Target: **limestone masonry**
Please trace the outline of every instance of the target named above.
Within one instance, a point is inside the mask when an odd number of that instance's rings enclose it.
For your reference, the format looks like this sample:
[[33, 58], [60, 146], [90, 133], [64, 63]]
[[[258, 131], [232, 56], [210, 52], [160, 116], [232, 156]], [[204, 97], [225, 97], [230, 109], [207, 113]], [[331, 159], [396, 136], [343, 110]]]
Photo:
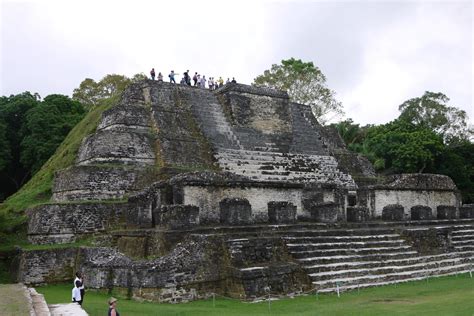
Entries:
[[377, 176], [368, 159], [347, 150], [337, 132], [318, 123], [309, 106], [291, 102], [285, 92], [238, 84], [228, 84], [214, 91], [147, 80], [130, 86], [116, 105], [104, 113], [95, 133], [83, 140], [74, 166], [56, 173], [51, 202], [29, 210], [28, 237], [33, 244], [69, 243], [88, 238], [94, 246], [19, 252], [17, 278], [28, 285], [69, 280], [77, 269], [87, 276], [87, 287], [123, 290], [128, 296], [163, 302], [179, 302], [208, 297], [215, 293], [243, 299], [260, 297], [268, 294], [281, 295], [299, 294], [309, 291], [334, 291], [337, 283], [343, 290], [399, 282], [468, 271], [474, 252], [474, 205], [461, 205], [459, 191], [449, 177], [431, 174], [405, 174], [382, 178]]

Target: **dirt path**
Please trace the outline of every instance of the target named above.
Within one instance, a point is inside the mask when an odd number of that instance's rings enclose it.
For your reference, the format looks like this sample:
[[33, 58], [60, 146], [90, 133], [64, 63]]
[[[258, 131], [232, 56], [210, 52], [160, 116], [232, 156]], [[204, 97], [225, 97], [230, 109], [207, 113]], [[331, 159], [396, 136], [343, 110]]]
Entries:
[[30, 315], [30, 311], [31, 303], [28, 291], [24, 285], [20, 284], [0, 284], [0, 315], [7, 316]]

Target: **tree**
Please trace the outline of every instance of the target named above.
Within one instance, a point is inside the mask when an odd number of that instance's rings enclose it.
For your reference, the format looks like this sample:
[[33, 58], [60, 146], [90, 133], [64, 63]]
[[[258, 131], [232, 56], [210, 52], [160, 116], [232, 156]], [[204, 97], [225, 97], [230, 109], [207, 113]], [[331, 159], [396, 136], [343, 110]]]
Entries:
[[355, 124], [351, 118], [335, 123], [331, 124], [331, 126], [335, 127], [341, 137], [348, 148], [354, 151], [358, 152], [360, 147], [363, 143], [366, 137], [368, 129], [371, 125], [361, 127], [359, 124]]
[[8, 157], [7, 164], [0, 171], [0, 190], [6, 196], [14, 192], [27, 180], [29, 172], [20, 162], [20, 143], [26, 134], [25, 125], [26, 117], [29, 110], [35, 107], [40, 103], [38, 94], [32, 94], [26, 90], [26, 92], [8, 97], [4, 96], [0, 98], [0, 119], [5, 125], [5, 135], [4, 142], [6, 142], [9, 153], [4, 157]]
[[442, 137], [429, 128], [417, 126], [402, 120], [396, 120], [389, 123], [371, 128], [368, 133], [365, 142], [366, 148], [377, 158], [374, 162], [376, 169], [387, 169], [394, 173], [410, 173], [417, 172], [421, 173], [427, 170], [433, 170], [435, 165], [435, 160], [442, 152], [444, 148]]
[[431, 129], [442, 136], [448, 142], [456, 138], [465, 139], [469, 139], [474, 133], [468, 128], [466, 111], [447, 105], [449, 98], [442, 93], [437, 93], [426, 91], [423, 96], [408, 100], [399, 106], [400, 114], [399, 119], [404, 120], [413, 124]]
[[20, 94], [7, 97], [0, 97], [0, 199], [4, 198], [18, 190], [42, 165], [53, 153], [69, 132], [83, 116], [85, 111], [80, 103], [62, 95], [49, 95], [41, 102], [39, 95], [25, 92]]
[[305, 62], [292, 58], [287, 60], [282, 60], [280, 65], [273, 64], [270, 70], [265, 70], [263, 74], [254, 79], [254, 85], [259, 86], [264, 86], [286, 91], [293, 102], [301, 103], [310, 105], [316, 118], [323, 124], [334, 117], [343, 115], [342, 104], [335, 99], [335, 92], [327, 87], [326, 82], [326, 78], [319, 68], [314, 66], [313, 62]]
[[131, 79], [123, 75], [113, 74], [108, 74], [98, 82], [94, 81], [93, 79], [87, 78], [80, 83], [80, 86], [73, 91], [73, 99], [78, 101], [83, 104], [87, 108], [91, 108], [98, 105], [101, 101], [121, 94], [130, 84], [148, 78], [142, 73], [134, 75]]
[[85, 111], [82, 105], [77, 101], [71, 100], [68, 96], [54, 94], [47, 96], [40, 105], [28, 111], [25, 124], [26, 135], [21, 142], [21, 156], [20, 160], [23, 166], [30, 171], [31, 175], [37, 172], [41, 167], [54, 153], [56, 149], [74, 126], [83, 118]]

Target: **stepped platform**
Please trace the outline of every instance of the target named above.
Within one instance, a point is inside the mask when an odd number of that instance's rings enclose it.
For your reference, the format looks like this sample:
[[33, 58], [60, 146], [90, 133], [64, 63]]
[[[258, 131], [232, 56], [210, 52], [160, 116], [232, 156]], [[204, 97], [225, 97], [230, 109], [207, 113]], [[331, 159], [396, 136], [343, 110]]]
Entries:
[[[176, 231], [155, 229], [128, 231], [116, 231], [112, 233], [119, 245], [120, 238], [154, 238], [158, 235], [169, 241], [182, 242], [185, 235], [203, 238], [218, 238], [222, 240], [227, 253], [229, 253], [234, 276], [249, 286], [248, 297], [264, 295], [262, 282], [268, 279], [271, 274], [284, 278], [293, 273], [303, 270], [310, 283], [307, 287], [323, 292], [335, 291], [338, 285], [340, 291], [423, 279], [428, 277], [468, 272], [474, 265], [474, 220], [470, 219], [441, 220], [398, 222], [334, 223], [303, 223], [280, 225], [262, 225], [197, 227], [192, 229]], [[446, 247], [439, 247], [439, 243], [433, 243], [431, 248], [420, 247], [410, 239], [410, 233], [421, 233], [426, 232], [448, 232], [444, 240], [451, 244]], [[174, 247], [169, 243], [169, 250]], [[277, 287], [282, 285], [273, 284]]]

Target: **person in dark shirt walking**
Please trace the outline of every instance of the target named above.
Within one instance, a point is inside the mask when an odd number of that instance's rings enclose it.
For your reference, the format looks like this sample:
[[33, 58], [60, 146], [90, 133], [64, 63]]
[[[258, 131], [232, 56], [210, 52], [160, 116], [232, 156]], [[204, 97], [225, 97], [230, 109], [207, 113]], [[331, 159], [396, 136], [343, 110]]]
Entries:
[[152, 80], [155, 80], [155, 71], [153, 67], [151, 71], [150, 72], [150, 73]]

